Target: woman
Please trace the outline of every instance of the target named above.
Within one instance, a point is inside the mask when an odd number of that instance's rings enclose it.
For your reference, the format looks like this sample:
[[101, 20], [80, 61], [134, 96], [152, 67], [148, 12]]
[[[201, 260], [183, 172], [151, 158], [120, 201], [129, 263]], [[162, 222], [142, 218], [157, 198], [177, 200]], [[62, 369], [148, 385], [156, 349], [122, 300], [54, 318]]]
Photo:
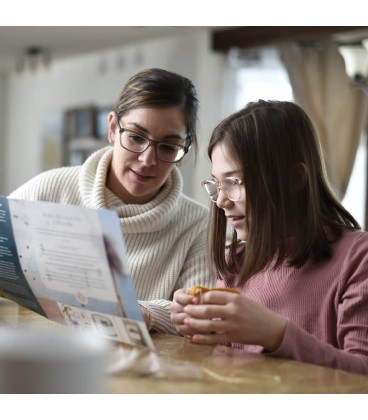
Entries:
[[[241, 294], [211, 291], [194, 298], [185, 290], [176, 291], [172, 305], [172, 320], [180, 334], [191, 336], [193, 342], [208, 344], [225, 344], [242, 349], [360, 373], [368, 373], [368, 233], [361, 231], [357, 222], [336, 198], [327, 180], [319, 142], [309, 118], [299, 106], [292, 102], [262, 101], [250, 104], [221, 122], [214, 131], [209, 144], [208, 153], [212, 163], [212, 179], [203, 181], [203, 186], [213, 202], [209, 228], [210, 261], [218, 279], [217, 287], [237, 287]], [[227, 220], [235, 231], [225, 257]]]
[[197, 146], [196, 129], [198, 102], [195, 88], [190, 80], [177, 74], [160, 69], [148, 69], [138, 73], [127, 82], [118, 99], [115, 110], [108, 115], [108, 138], [110, 145], [99, 150], [89, 157], [82, 166], [58, 168], [38, 175], [11, 194], [11, 198], [48, 201], [77, 205], [97, 209], [113, 209], [118, 213], [127, 250], [127, 258], [144, 318], [149, 328], [165, 332], [176, 332], [170, 321], [169, 301], [177, 288], [189, 287], [195, 283], [204, 281], [210, 283], [205, 254], [205, 226], [208, 215], [206, 208], [195, 202], [182, 193], [183, 181], [177, 166], [193, 146]]

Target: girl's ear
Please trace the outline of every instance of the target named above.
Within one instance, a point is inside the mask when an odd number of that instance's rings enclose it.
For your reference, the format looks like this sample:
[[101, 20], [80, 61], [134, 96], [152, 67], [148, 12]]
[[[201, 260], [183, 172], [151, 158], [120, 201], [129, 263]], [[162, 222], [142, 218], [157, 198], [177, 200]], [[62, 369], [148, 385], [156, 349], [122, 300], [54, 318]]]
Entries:
[[291, 188], [292, 192], [296, 193], [302, 190], [306, 184], [308, 176], [308, 170], [306, 165], [302, 162], [299, 162], [294, 164], [294, 176], [292, 176], [291, 181]]
[[107, 119], [108, 125], [108, 140], [111, 145], [114, 145], [115, 141], [116, 131], [116, 117], [117, 119], [115, 112], [110, 112], [108, 115]]

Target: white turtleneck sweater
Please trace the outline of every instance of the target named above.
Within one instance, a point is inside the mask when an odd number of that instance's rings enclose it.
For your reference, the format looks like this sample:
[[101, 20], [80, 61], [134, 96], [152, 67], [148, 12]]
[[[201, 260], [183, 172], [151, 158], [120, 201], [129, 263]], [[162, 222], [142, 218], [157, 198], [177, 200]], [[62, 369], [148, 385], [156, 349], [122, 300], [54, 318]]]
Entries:
[[113, 149], [109, 146], [99, 150], [90, 156], [82, 166], [66, 167], [46, 171], [34, 177], [11, 194], [8, 198], [55, 202], [82, 206], [88, 208], [100, 209], [105, 208], [115, 210], [119, 216], [126, 249], [127, 259], [140, 304], [149, 310], [151, 320], [150, 327], [158, 331], [176, 334], [176, 330], [171, 323], [169, 307], [174, 291], [180, 288], [189, 288], [195, 284], [213, 287], [216, 280], [210, 279], [206, 257], [205, 235], [208, 212], [206, 208], [183, 194], [182, 189], [183, 182], [179, 171], [175, 166], [161, 191], [153, 200], [145, 204], [125, 204], [106, 187], [106, 179], [112, 157]]

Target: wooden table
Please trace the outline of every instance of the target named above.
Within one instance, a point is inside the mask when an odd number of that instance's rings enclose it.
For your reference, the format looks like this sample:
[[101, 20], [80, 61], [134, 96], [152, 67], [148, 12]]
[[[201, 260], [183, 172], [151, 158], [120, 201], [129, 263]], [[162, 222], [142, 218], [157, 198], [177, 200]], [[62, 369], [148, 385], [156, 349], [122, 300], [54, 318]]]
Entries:
[[[153, 339], [157, 352], [139, 351], [119, 344], [114, 351], [134, 352], [139, 355], [136, 361], [137, 371], [127, 371], [106, 375], [106, 393], [140, 394], [144, 393], [201, 394], [217, 393], [222, 394], [261, 393], [353, 393], [357, 394], [368, 393], [368, 376], [350, 373], [320, 366], [307, 364], [290, 360], [261, 356], [219, 347], [192, 344], [186, 338], [161, 334], [152, 334]], [[47, 328], [65, 328], [45, 318], [25, 309], [6, 299], [0, 297], [0, 325], [29, 325]], [[160, 369], [154, 375], [139, 371], [150, 361], [159, 365]]]

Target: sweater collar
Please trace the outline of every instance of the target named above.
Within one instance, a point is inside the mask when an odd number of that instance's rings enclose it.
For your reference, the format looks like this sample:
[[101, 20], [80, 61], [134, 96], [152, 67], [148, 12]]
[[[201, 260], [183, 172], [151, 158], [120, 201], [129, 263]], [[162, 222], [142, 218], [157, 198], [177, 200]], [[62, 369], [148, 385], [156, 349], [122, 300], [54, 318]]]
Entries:
[[171, 220], [179, 209], [178, 201], [182, 191], [183, 181], [180, 173], [178, 169], [174, 167], [168, 179], [159, 193], [152, 201], [144, 204], [126, 204], [106, 187], [107, 174], [111, 164], [113, 149], [110, 145], [97, 151], [88, 158], [82, 166], [79, 180], [79, 184], [83, 205], [87, 207], [100, 209], [105, 208], [112, 209], [116, 211], [120, 219], [123, 230], [128, 233], [151, 232], [159, 230], [166, 226]]

